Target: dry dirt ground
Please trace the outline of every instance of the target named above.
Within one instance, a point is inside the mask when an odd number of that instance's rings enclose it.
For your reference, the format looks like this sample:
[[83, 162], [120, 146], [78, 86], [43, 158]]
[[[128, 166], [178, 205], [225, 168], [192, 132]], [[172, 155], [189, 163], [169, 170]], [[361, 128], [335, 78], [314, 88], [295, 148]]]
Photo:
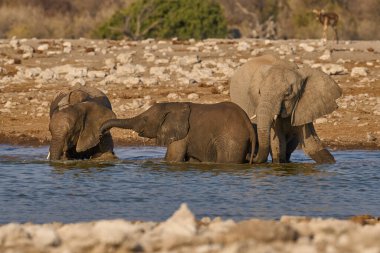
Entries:
[[[200, 103], [211, 103], [229, 100], [229, 79], [235, 69], [252, 57], [268, 53], [274, 53], [301, 66], [306, 64], [321, 68], [333, 77], [343, 89], [343, 96], [338, 100], [339, 110], [315, 122], [318, 135], [328, 147], [334, 149], [380, 149], [380, 41], [344, 41], [337, 44], [330, 41], [326, 44], [316, 40], [292, 40], [280, 41], [258, 40], [230, 40], [180, 41], [174, 40], [166, 41], [148, 40], [136, 42], [130, 41], [89, 40], [85, 39], [73, 40], [61, 40], [14, 39], [0, 41], [0, 143], [28, 145], [47, 145], [51, 137], [48, 130], [49, 116], [49, 103], [57, 92], [70, 89], [79, 85], [96, 86], [108, 94], [118, 118], [139, 114], [155, 101], [190, 101]], [[112, 130], [117, 145], [144, 144], [154, 144], [152, 140], [142, 139], [129, 130]]]

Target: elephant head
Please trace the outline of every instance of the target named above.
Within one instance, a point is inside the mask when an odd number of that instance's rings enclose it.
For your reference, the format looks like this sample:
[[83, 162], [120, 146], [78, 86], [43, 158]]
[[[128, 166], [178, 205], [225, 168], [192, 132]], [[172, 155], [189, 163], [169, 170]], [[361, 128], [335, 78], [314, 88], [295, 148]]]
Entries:
[[[51, 160], [56, 160], [68, 158], [88, 158], [96, 152], [97, 145], [103, 140], [99, 138], [99, 127], [105, 121], [116, 117], [112, 110], [110, 102], [104, 93], [94, 88], [81, 87], [81, 88], [65, 93], [61, 93], [57, 95], [51, 104], [50, 109], [50, 120], [49, 127], [52, 137], [49, 151]], [[104, 141], [107, 138], [112, 140], [111, 135], [102, 137]]]
[[50, 148], [50, 160], [58, 160], [63, 158], [66, 152], [66, 157], [75, 156], [81, 157], [80, 153], [85, 152], [95, 147], [101, 141], [99, 138], [99, 129], [102, 123], [108, 120], [116, 117], [112, 111], [105, 107], [94, 102], [82, 102], [63, 109], [53, 114], [49, 126], [52, 137]]
[[298, 126], [306, 124], [317, 118], [334, 111], [337, 107], [335, 100], [341, 96], [341, 89], [331, 77], [319, 70], [306, 67], [300, 69], [293, 63], [287, 62], [270, 55], [256, 58], [242, 66], [233, 76], [230, 83], [231, 99], [242, 107], [248, 114], [251, 118], [255, 118], [257, 125], [259, 148], [257, 156], [255, 158], [255, 162], [266, 162], [269, 153], [270, 129], [274, 121], [278, 118], [286, 118], [291, 117], [291, 126]]
[[140, 137], [155, 138], [158, 145], [167, 145], [174, 141], [185, 138], [188, 132], [189, 128], [190, 106], [186, 103], [156, 103], [147, 110], [133, 118], [123, 119], [113, 119], [109, 120], [102, 125], [100, 129], [102, 133], [106, 132], [109, 128], [115, 127], [127, 129], [131, 129], [138, 133]]

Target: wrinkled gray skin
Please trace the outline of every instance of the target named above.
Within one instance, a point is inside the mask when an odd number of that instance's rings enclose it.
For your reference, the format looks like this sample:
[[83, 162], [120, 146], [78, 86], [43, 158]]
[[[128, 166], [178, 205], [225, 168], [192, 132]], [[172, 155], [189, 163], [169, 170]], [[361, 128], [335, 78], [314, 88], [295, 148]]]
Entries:
[[99, 140], [99, 128], [103, 122], [116, 117], [112, 110], [111, 104], [105, 94], [96, 88], [84, 87], [84, 86], [67, 93], [59, 93], [53, 100], [50, 107], [50, 120], [49, 127], [52, 137], [49, 150], [50, 152], [50, 160], [82, 159], [99, 158], [110, 159], [114, 158], [113, 149], [113, 141], [110, 133], [103, 135]]
[[108, 121], [103, 124], [100, 130], [102, 133], [107, 132], [110, 128], [115, 127], [135, 130], [141, 137], [156, 138], [157, 145], [167, 145], [166, 161], [181, 162], [187, 161], [196, 162], [239, 163], [247, 162], [247, 155], [252, 148], [251, 144], [256, 142], [256, 137], [251, 123], [247, 115], [240, 107], [233, 103], [229, 102], [223, 102], [215, 104], [173, 103], [159, 103], [155, 104], [146, 111], [135, 117], [127, 119], [113, 119]]
[[272, 162], [289, 162], [291, 155], [299, 143], [305, 153], [318, 163], [335, 163], [334, 158], [328, 150], [324, 148], [314, 129], [313, 120], [332, 112], [337, 108], [336, 99], [340, 97], [342, 93], [340, 88], [331, 77], [319, 70], [306, 67], [300, 68], [295, 64], [278, 58], [272, 55], [264, 55], [253, 59], [242, 66], [235, 72], [230, 81], [230, 92], [231, 100], [242, 107], [257, 126], [257, 131], [259, 147], [254, 162], [261, 163], [266, 162], [271, 148]]

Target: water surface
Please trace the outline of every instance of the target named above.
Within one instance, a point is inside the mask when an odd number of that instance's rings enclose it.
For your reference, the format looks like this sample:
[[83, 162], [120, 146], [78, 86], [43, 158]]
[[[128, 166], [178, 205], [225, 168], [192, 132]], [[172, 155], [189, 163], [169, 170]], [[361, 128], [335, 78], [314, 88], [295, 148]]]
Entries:
[[258, 166], [210, 164], [171, 164], [161, 160], [165, 153], [165, 149], [160, 147], [133, 147], [119, 148], [115, 151], [121, 160], [113, 162], [71, 161], [63, 163], [51, 163], [46, 161], [47, 147], [34, 148], [0, 145], [0, 223], [19, 222], [28, 222], [41, 223], [57, 221], [62, 222], [75, 222], [102, 219], [124, 218], [131, 220], [149, 220], [160, 221], [168, 218], [185, 201], [198, 218], [206, 216], [228, 218], [238, 220], [255, 217], [260, 218], [277, 219], [283, 215], [299, 215], [344, 218], [352, 215], [363, 214], [380, 215], [380, 151], [338, 151], [333, 153], [337, 161], [335, 165], [316, 165], [300, 151], [296, 151], [292, 158], [294, 163], [285, 165], [275, 165], [267, 164]]

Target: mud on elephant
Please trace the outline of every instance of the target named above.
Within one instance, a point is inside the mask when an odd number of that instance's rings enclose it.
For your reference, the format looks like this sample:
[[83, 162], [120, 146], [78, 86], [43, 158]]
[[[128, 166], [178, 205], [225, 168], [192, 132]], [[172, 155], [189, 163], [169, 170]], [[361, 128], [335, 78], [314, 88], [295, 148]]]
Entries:
[[184, 162], [182, 161], [201, 162], [234, 163], [242, 163], [247, 162], [247, 157], [248, 153], [255, 149], [250, 146], [256, 143], [256, 136], [252, 125], [246, 113], [236, 104], [229, 102], [224, 102], [216, 104], [199, 104], [183, 102], [175, 103], [157, 103], [144, 112], [132, 118], [126, 119], [113, 119], [106, 122], [101, 126], [101, 132], [108, 132], [109, 128], [116, 127], [135, 130], [141, 137], [156, 138], [157, 145], [167, 145], [167, 151], [165, 157], [166, 161]]
[[332, 112], [337, 108], [336, 99], [340, 97], [342, 93], [341, 89], [330, 76], [319, 70], [306, 67], [300, 68], [294, 63], [280, 59], [272, 55], [266, 55], [257, 57], [246, 63], [235, 72], [230, 81], [230, 92], [231, 100], [242, 107], [257, 126], [258, 144], [259, 142], [258, 154], [253, 162], [261, 163], [267, 161], [270, 150], [273, 162], [289, 162], [291, 154], [296, 148], [300, 144], [305, 153], [318, 163], [331, 163], [335, 162], [334, 158], [328, 150], [324, 148], [314, 129], [313, 120]]
[[106, 159], [110, 159], [114, 158], [112, 137], [110, 133], [105, 134], [99, 140], [99, 128], [103, 122], [116, 117], [112, 110], [111, 103], [105, 94], [96, 88], [86, 87], [84, 86], [66, 93], [59, 93], [53, 100], [50, 107], [50, 117], [49, 130], [52, 137], [49, 150], [49, 156], [50, 160], [81, 159], [99, 158]]

